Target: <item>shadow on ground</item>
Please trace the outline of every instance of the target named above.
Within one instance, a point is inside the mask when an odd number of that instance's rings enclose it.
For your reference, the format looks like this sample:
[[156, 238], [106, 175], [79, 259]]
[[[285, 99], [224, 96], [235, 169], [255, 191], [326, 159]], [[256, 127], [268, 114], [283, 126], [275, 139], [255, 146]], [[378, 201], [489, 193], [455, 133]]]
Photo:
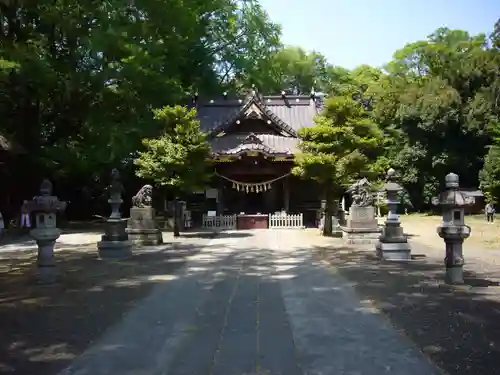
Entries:
[[55, 252], [60, 277], [57, 283], [51, 286], [40, 286], [35, 283], [36, 252], [18, 252], [17, 257], [0, 259], [0, 374], [49, 374], [56, 373], [66, 366], [78, 355], [103, 334], [106, 329], [121, 319], [125, 313], [141, 300], [149, 295], [155, 285], [177, 281], [181, 267], [186, 263], [186, 257], [197, 253], [207, 246], [212, 235], [205, 240], [184, 240], [152, 248], [137, 249], [131, 258], [121, 261], [103, 261], [98, 258], [95, 245], [72, 246]]
[[355, 250], [348, 248], [327, 249], [326, 247], [317, 247], [315, 254], [336, 267], [342, 276], [352, 282], [358, 294], [364, 299], [373, 302], [388, 318], [392, 324], [420, 347], [433, 361], [450, 374], [457, 375], [498, 374], [500, 366], [500, 284], [495, 280], [499, 275], [483, 275], [465, 272], [465, 285], [455, 287], [444, 284], [444, 267], [442, 259], [430, 259], [417, 254], [412, 262], [406, 263], [380, 261], [376, 258], [373, 250]]
[[[56, 249], [62, 248], [67, 249], [76, 249], [82, 247], [82, 242], [75, 244], [75, 239], [69, 240], [63, 236], [73, 234], [90, 235], [94, 237], [86, 239], [78, 239], [78, 241], [84, 241], [83, 246], [91, 245], [94, 246], [104, 232], [103, 226], [94, 226], [86, 223], [75, 229], [62, 229], [62, 236], [56, 241]], [[11, 234], [3, 238], [0, 242], [0, 259], [11, 256], [9, 255], [18, 251], [30, 253], [36, 253], [36, 243], [34, 239], [30, 237], [28, 230], [21, 233]], [[223, 232], [218, 233], [214, 231], [201, 231], [197, 232], [193, 231], [191, 232], [182, 232], [180, 238], [191, 239], [210, 239], [216, 236], [221, 237], [247, 237], [251, 234], [243, 233], [235, 233], [227, 234]], [[168, 242], [174, 238], [172, 232], [163, 232], [164, 241]]]
[[[181, 233], [181, 238], [210, 238], [214, 236], [214, 232], [204, 231], [200, 231], [194, 232], [185, 232]], [[252, 236], [252, 234], [251, 233], [243, 232], [234, 232], [236, 231], [230, 232], [221, 231], [215, 234], [218, 236], [216, 237], [221, 238], [244, 238]]]

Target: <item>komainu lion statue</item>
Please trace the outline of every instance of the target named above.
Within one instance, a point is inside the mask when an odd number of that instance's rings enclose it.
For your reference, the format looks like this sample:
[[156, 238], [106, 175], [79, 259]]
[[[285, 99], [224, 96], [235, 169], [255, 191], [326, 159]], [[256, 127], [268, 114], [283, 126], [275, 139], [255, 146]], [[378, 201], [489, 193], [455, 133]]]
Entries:
[[153, 189], [151, 185], [144, 185], [137, 193], [136, 195], [132, 197], [132, 206], [135, 207], [151, 207], [152, 203], [152, 191]]
[[373, 198], [368, 190], [364, 188], [360, 187], [356, 187], [351, 196], [352, 198], [352, 204], [353, 206], [362, 207], [366, 207], [372, 205], [373, 201]]

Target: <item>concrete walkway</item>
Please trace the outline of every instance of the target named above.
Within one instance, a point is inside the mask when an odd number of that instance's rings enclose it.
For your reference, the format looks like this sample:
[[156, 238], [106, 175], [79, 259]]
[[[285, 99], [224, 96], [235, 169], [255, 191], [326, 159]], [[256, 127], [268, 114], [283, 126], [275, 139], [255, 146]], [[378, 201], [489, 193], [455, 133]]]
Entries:
[[394, 330], [375, 310], [358, 299], [350, 285], [338, 275], [311, 260], [302, 231], [261, 230], [237, 233], [216, 238], [199, 254], [191, 257], [187, 265], [171, 280], [157, 286], [149, 297], [127, 315], [124, 320], [104, 334], [101, 340], [88, 350], [60, 375], [276, 375], [320, 374], [327, 375], [379, 375], [386, 374], [409, 375], [431, 375], [439, 373], [408, 341]]

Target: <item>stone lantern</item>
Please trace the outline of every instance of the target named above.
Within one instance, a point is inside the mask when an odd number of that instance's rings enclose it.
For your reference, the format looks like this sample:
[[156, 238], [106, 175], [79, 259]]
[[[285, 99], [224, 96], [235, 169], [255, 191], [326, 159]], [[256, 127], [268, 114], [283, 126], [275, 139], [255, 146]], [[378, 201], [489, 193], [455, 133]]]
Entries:
[[101, 236], [101, 241], [97, 242], [98, 252], [101, 259], [121, 259], [126, 258], [132, 255], [131, 249], [132, 247], [132, 243], [129, 239], [128, 235], [126, 231], [127, 219], [121, 218], [120, 207], [123, 202], [122, 198], [122, 194], [124, 190], [119, 172], [116, 168], [111, 171], [111, 183], [109, 186], [109, 197], [108, 202], [111, 207], [111, 213], [109, 217], [106, 221], [105, 234]]
[[54, 257], [54, 246], [56, 241], [60, 236], [61, 230], [56, 227], [56, 218], [57, 212], [65, 211], [67, 203], [59, 201], [58, 197], [52, 195], [52, 183], [46, 179], [42, 183], [40, 189], [40, 195], [34, 197], [32, 201], [28, 201], [27, 205], [30, 212], [34, 214], [35, 218], [35, 227], [30, 232], [30, 236], [36, 241], [38, 248], [37, 264], [38, 266], [37, 278], [40, 283], [51, 283], [55, 282], [56, 276], [56, 271]]
[[444, 239], [446, 252], [445, 260], [446, 274], [446, 282], [450, 284], [461, 284], [464, 282], [463, 275], [463, 266], [464, 262], [463, 255], [463, 241], [470, 236], [471, 228], [464, 223], [464, 207], [473, 203], [473, 198], [469, 196], [464, 192], [460, 191], [459, 186], [459, 175], [450, 172], [445, 178], [445, 191], [438, 196], [432, 199], [432, 204], [441, 206], [442, 212], [442, 223], [437, 229], [438, 235]]
[[387, 173], [387, 181], [383, 187], [387, 196], [388, 213], [382, 233], [376, 246], [377, 255], [381, 258], [388, 260], [393, 260], [404, 261], [411, 260], [411, 249], [406, 236], [403, 231], [397, 210], [400, 203], [399, 198], [400, 191], [403, 191], [403, 187], [396, 182], [396, 173], [394, 169], [390, 168]]

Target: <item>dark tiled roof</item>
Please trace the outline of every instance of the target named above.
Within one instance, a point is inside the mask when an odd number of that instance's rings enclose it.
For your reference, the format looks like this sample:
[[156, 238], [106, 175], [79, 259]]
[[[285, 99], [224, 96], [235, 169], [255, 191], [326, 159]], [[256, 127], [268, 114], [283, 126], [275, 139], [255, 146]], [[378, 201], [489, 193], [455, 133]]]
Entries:
[[212, 133], [223, 130], [240, 116], [253, 104], [257, 105], [267, 117], [291, 136], [296, 136], [296, 131], [305, 127], [309, 127], [314, 125], [314, 118], [318, 112], [318, 108], [314, 100], [307, 96], [288, 96], [284, 99], [280, 96], [264, 96], [260, 97], [255, 94], [242, 99], [212, 100], [205, 103], [199, 103], [197, 107], [199, 121], [202, 130], [208, 133]]
[[470, 196], [477, 197], [483, 197], [484, 195], [482, 191], [477, 189], [469, 188], [461, 188], [461, 190], [465, 193]]
[[250, 135], [244, 134], [232, 134], [211, 139], [212, 153], [235, 155], [245, 151], [260, 151], [270, 155], [289, 155], [294, 154], [297, 150], [298, 139], [294, 137], [288, 137], [269, 134], [256, 134], [251, 133]]
[[[314, 118], [321, 109], [320, 98], [313, 99], [309, 96], [261, 96], [255, 92], [244, 98], [211, 100], [207, 102], [198, 102], [197, 109], [201, 129], [209, 135], [213, 153], [234, 155], [246, 151], [260, 151], [269, 155], [290, 155], [296, 153], [298, 144], [297, 131], [302, 128], [314, 126]], [[253, 110], [260, 112], [265, 121], [269, 120], [282, 130], [282, 135], [268, 134], [228, 134], [221, 137], [215, 137], [215, 135], [224, 131], [237, 120], [246, 116]]]

